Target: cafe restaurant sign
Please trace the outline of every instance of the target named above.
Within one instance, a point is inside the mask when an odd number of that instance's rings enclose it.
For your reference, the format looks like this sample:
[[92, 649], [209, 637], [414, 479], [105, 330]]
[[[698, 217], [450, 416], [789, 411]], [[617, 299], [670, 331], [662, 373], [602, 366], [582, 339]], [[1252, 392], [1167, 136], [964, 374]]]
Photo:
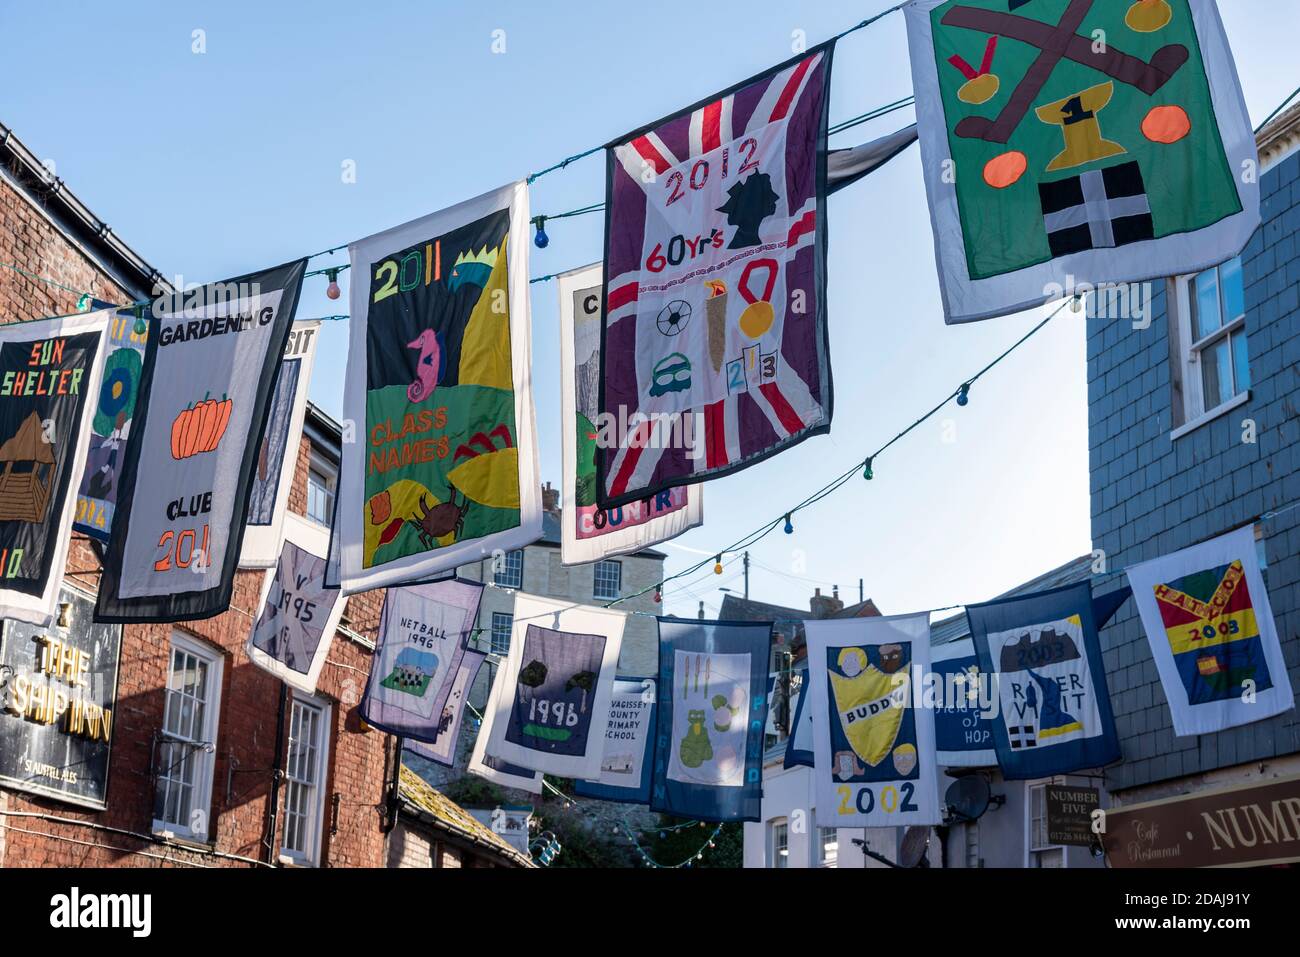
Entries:
[[1172, 868], [1269, 865], [1300, 862], [1300, 775], [1111, 809], [1106, 813], [1103, 843], [1109, 865], [1116, 868]]
[[41, 628], [5, 619], [0, 637], [0, 786], [38, 794], [101, 810], [105, 807], [110, 751], [114, 729], [121, 627], [93, 623], [94, 600], [64, 585], [60, 595], [59, 612], [49, 627]]

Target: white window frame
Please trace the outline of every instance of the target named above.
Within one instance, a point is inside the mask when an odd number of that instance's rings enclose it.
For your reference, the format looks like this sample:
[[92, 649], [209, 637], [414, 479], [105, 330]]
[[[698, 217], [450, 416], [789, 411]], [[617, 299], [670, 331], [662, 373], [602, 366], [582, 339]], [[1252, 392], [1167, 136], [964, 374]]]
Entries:
[[963, 828], [964, 833], [963, 840], [964, 866], [968, 868], [978, 868], [982, 866], [981, 859], [979, 819], [965, 821]]
[[[593, 565], [593, 598], [597, 600], [615, 600], [621, 597], [622, 587], [622, 561], [610, 559], [602, 559]], [[602, 580], [600, 573], [601, 568], [612, 566], [617, 569], [617, 582], [613, 594], [602, 593], [600, 587]]]
[[[1203, 377], [1201, 354], [1209, 347], [1230, 336], [1246, 336], [1246, 312], [1227, 320], [1214, 332], [1198, 340], [1194, 340], [1192, 284], [1201, 273], [1176, 276], [1171, 282], [1169, 296], [1175, 314], [1171, 318], [1172, 358], [1176, 358], [1177, 383], [1181, 399], [1181, 408], [1175, 410], [1175, 427], [1171, 433], [1171, 440], [1182, 436], [1248, 402], [1251, 394], [1249, 388], [1236, 392], [1232, 397], [1210, 409], [1205, 408]], [[1222, 280], [1219, 276], [1220, 302], [1222, 306]], [[1234, 379], [1236, 375], [1235, 361], [1231, 361]], [[1247, 367], [1251, 358], [1247, 347]], [[1222, 265], [1211, 267], [1219, 271]]]
[[[816, 865], [820, 867], [831, 868], [838, 866], [839, 831], [838, 827], [825, 827], [815, 826], [815, 845]], [[834, 835], [835, 845], [835, 851], [833, 856], [828, 856], [826, 849], [826, 839], [827, 833]], [[812, 813], [812, 819], [816, 821], [815, 808]]]
[[[164, 695], [163, 723], [154, 753], [153, 798], [156, 805], [158, 789], [163, 786], [170, 787], [168, 769], [163, 763], [171, 760], [169, 742], [194, 743], [188, 757], [194, 764], [194, 776], [191, 786], [192, 797], [189, 812], [190, 825], [152, 818], [152, 830], [156, 834], [206, 842], [211, 831], [212, 792], [225, 657], [216, 649], [201, 643], [178, 631], [174, 631], [168, 646]], [[179, 692], [172, 688], [173, 662], [177, 652], [196, 658], [207, 665], [207, 692], [204, 698], [203, 725], [187, 738], [166, 730], [166, 719], [172, 695]]]
[[[337, 492], [338, 471], [336, 466], [319, 456], [313, 454], [310, 458], [307, 480], [307, 496], [306, 517], [313, 522], [329, 527], [332, 520], [334, 499]], [[321, 484], [312, 482], [313, 475], [318, 475], [325, 479], [323, 487], [325, 491], [326, 498], [325, 507], [326, 515], [323, 521], [311, 514], [312, 484]]]
[[[281, 859], [298, 866], [316, 867], [319, 863], [326, 805], [326, 788], [330, 754], [332, 710], [328, 702], [314, 696], [295, 693], [290, 706], [290, 729], [286, 744], [284, 769], [286, 780], [280, 850]], [[311, 788], [313, 792], [307, 795], [308, 806], [292, 815], [301, 817], [309, 831], [303, 848], [290, 848], [287, 843], [291, 826], [291, 804], [298, 788]], [[315, 767], [305, 774], [302, 769], [300, 753], [295, 753], [295, 746], [301, 735], [301, 721], [296, 720], [300, 713], [314, 715], [316, 720], [315, 737], [309, 744], [315, 751]]]
[[[783, 817], [770, 820], [767, 826], [767, 836], [768, 868], [773, 869], [789, 869], [790, 834], [788, 820]], [[779, 854], [777, 839], [778, 833], [784, 834], [784, 857]]]
[[[493, 611], [489, 631], [489, 653], [503, 657], [508, 655], [513, 629], [513, 613]], [[497, 622], [498, 616], [507, 620], [507, 626], [504, 631], [505, 635], [504, 649], [498, 650], [497, 639]]]
[[[501, 571], [494, 570], [493, 575], [494, 584], [503, 587], [515, 589], [522, 589], [525, 558], [524, 549], [516, 549], [504, 553], [502, 557]], [[511, 556], [518, 556], [516, 570], [511, 568]], [[515, 570], [518, 574], [511, 574]]]
[[1034, 868], [1035, 856], [1054, 851], [1060, 851], [1061, 869], [1067, 868], [1069, 864], [1068, 849], [1063, 845], [1046, 844], [1034, 845], [1034, 816], [1033, 803], [1035, 791], [1042, 792], [1042, 805], [1044, 828], [1045, 833], [1047, 811], [1045, 789], [1048, 785], [1060, 786], [1067, 783], [1065, 777], [1060, 775], [1030, 782], [1026, 780], [1024, 793], [1025, 809], [1024, 851], [1023, 867]]

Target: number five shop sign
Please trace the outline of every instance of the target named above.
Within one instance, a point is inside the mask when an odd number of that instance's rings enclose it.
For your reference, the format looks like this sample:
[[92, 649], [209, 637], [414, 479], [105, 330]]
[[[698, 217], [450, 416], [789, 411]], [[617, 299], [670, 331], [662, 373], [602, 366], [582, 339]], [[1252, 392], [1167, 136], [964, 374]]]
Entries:
[[0, 785], [99, 809], [105, 808], [108, 769], [113, 728], [121, 637], [121, 627], [92, 623], [94, 601], [65, 586], [62, 590], [57, 621], [45, 629], [6, 619], [0, 637]]

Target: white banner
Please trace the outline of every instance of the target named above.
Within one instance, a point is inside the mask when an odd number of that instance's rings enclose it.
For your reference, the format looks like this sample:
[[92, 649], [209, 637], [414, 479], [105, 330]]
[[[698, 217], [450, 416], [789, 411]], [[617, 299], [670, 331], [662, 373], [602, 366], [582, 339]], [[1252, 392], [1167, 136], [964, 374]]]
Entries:
[[941, 824], [933, 709], [919, 706], [918, 688], [931, 670], [929, 612], [904, 616], [807, 621], [809, 701], [813, 711], [816, 812], [819, 827], [888, 827]]
[[702, 523], [702, 486], [696, 485], [666, 489], [640, 501], [606, 510], [596, 505], [596, 442], [598, 433], [600, 376], [602, 270], [600, 263], [560, 274], [557, 278], [560, 301], [563, 464], [562, 561], [565, 565], [583, 564], [618, 555], [629, 554], [670, 539]]
[[283, 538], [282, 531], [296, 468], [317, 342], [319, 338], [320, 321], [294, 322], [281, 366], [249, 496], [246, 527], [239, 563], [244, 568], [265, 568], [276, 564]]
[[573, 602], [516, 593], [510, 650], [494, 688], [494, 695], [485, 730], [489, 732], [488, 754], [509, 763], [555, 775], [586, 780], [599, 777], [611, 697], [627, 615], [621, 611], [577, 605]]
[[529, 218], [527, 184], [518, 182], [351, 244], [350, 341], [344, 400], [345, 420], [355, 432], [354, 441], [344, 441], [331, 560], [345, 594], [427, 579], [465, 563], [528, 545], [541, 537], [541, 509], [530, 364], [531, 353], [528, 284]]
[[48, 624], [55, 612], [64, 575], [78, 486], [84, 469], [104, 364], [105, 334], [114, 309], [89, 314], [10, 324], [0, 327], [0, 615], [41, 626]]
[[1248, 526], [1164, 557], [1130, 567], [1127, 573], [1172, 715], [1176, 736], [1197, 735], [1255, 722], [1294, 708], [1294, 695], [1259, 563], [1253, 526]]
[[294, 513], [284, 517], [282, 551], [277, 564], [265, 571], [259, 612], [246, 645], [247, 654], [254, 665], [278, 677], [297, 690], [313, 694], [346, 603], [338, 589], [324, 586], [329, 533], [321, 526]]

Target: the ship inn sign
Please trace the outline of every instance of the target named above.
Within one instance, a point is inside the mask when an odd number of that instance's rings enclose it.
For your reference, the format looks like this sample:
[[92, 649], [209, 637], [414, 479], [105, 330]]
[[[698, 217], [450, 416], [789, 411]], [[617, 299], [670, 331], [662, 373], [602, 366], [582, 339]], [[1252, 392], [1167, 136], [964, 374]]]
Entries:
[[66, 586], [61, 591], [58, 617], [45, 629], [5, 619], [0, 634], [0, 786], [38, 794], [97, 809], [105, 807], [110, 754], [113, 736], [122, 627], [92, 623], [94, 600]]

